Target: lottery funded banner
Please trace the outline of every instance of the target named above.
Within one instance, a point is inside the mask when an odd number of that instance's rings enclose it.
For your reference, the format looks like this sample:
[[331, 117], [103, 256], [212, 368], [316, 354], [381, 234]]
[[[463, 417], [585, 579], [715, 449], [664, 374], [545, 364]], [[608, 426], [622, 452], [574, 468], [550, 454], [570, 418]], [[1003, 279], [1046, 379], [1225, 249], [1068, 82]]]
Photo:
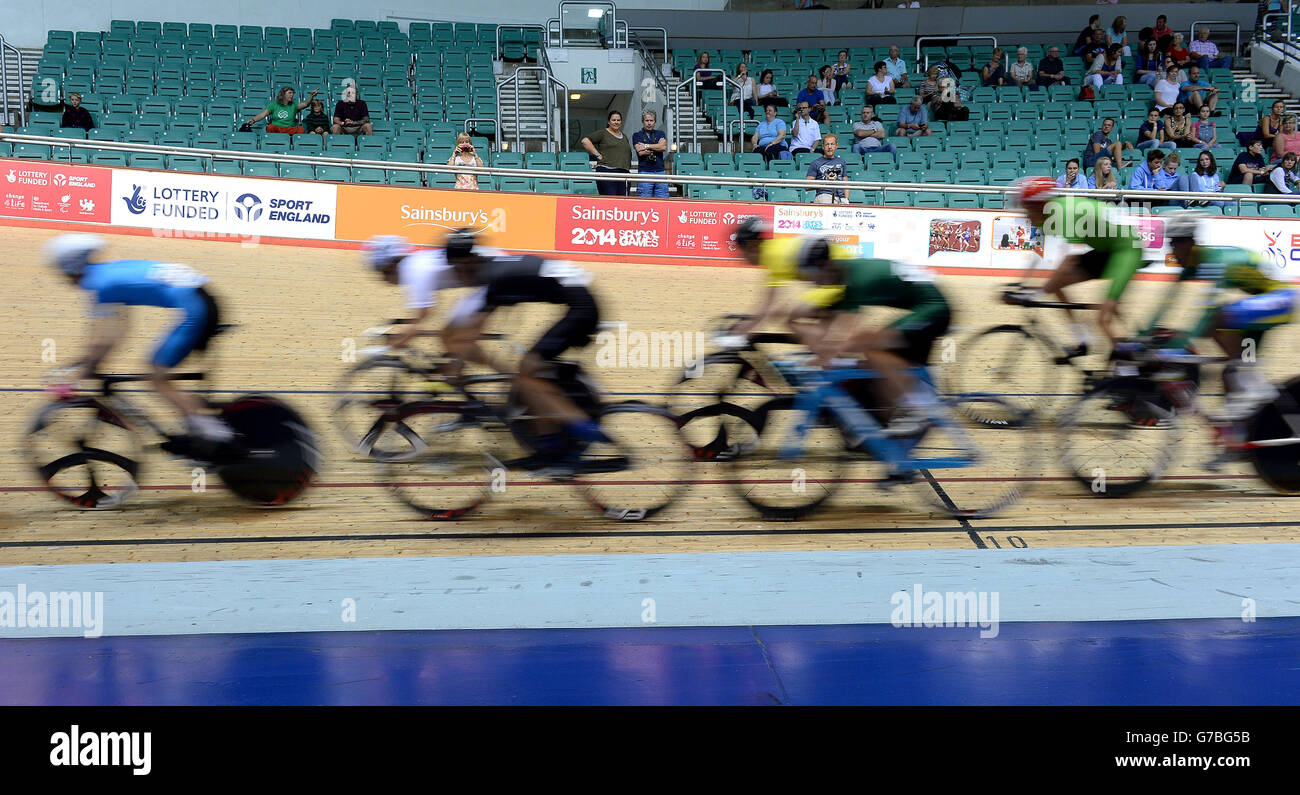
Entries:
[[25, 160], [0, 160], [0, 216], [59, 221], [74, 221], [105, 223], [110, 221], [111, 169]]

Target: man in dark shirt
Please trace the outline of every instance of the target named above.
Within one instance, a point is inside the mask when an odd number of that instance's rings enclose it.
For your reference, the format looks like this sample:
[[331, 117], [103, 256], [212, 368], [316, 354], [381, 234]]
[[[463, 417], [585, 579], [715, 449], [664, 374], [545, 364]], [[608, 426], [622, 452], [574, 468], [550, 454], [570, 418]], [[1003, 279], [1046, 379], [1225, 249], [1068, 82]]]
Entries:
[[1246, 151], [1239, 154], [1231, 166], [1226, 183], [1253, 185], [1256, 179], [1261, 179], [1268, 169], [1266, 168], [1267, 162], [1263, 152], [1263, 141], [1256, 139], [1250, 142]]
[[1071, 80], [1066, 76], [1063, 62], [1059, 55], [1059, 47], [1054, 45], [1049, 47], [1047, 56], [1040, 60], [1037, 70], [1036, 86], [1050, 86], [1060, 84], [1069, 84]]
[[336, 104], [331, 132], [335, 134], [368, 135], [374, 134], [366, 103], [358, 98], [355, 85], [350, 85], [343, 91], [343, 98]]
[[[847, 179], [845, 161], [836, 155], [838, 144], [838, 137], [833, 133], [828, 133], [823, 140], [823, 156], [811, 162], [806, 175], [806, 180], [819, 181], [838, 181]], [[817, 187], [814, 203], [825, 204], [848, 204], [848, 190]]]
[[89, 112], [81, 106], [81, 93], [72, 92], [69, 97], [68, 105], [64, 111], [60, 127], [65, 128], [79, 128], [89, 131], [95, 126]]
[[826, 122], [824, 99], [821, 92], [817, 86], [817, 76], [810, 74], [807, 80], [806, 88], [800, 91], [797, 97], [796, 105], [806, 102], [809, 106], [812, 119], [820, 124]]
[[1099, 29], [1094, 31], [1093, 36], [1091, 41], [1080, 54], [1085, 69], [1090, 69], [1096, 60], [1097, 56], [1102, 55], [1106, 52], [1107, 46], [1106, 36], [1103, 30]]
[[[664, 161], [667, 149], [666, 135], [663, 131], [655, 129], [657, 114], [652, 110], [645, 110], [642, 116], [643, 128], [632, 135], [633, 147], [638, 156], [638, 174], [663, 174], [665, 170]], [[637, 182], [637, 196], [642, 197], [669, 198], [668, 182], [654, 181]]]

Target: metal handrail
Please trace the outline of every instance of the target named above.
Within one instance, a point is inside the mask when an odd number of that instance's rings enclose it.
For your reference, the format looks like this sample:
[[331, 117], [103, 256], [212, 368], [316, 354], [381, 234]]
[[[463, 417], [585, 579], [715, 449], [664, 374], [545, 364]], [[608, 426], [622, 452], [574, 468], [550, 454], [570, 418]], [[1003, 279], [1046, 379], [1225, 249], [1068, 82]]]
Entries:
[[540, 25], [528, 24], [510, 24], [498, 26], [495, 33], [495, 46], [494, 53], [496, 61], [503, 59], [503, 52], [501, 38], [501, 33], [502, 29], [518, 29], [522, 30], [533, 29], [537, 29], [543, 31], [544, 36], [548, 33], [545, 27]]
[[[547, 46], [562, 47], [564, 42], [561, 37], [560, 24], [559, 18], [549, 18], [546, 23], [546, 32]], [[554, 25], [554, 38], [552, 38], [552, 25]]]
[[[668, 34], [666, 28], [653, 26], [638, 26], [629, 28], [630, 34], [636, 34], [640, 31], [657, 31], [660, 35], [662, 40], [661, 49], [664, 55], [663, 62], [667, 64], [670, 60], [670, 51], [668, 45]], [[640, 38], [638, 35], [638, 42]]]
[[[929, 40], [990, 40], [995, 48], [999, 46], [997, 37], [989, 35], [961, 34], [951, 35], [931, 35], [918, 37], [916, 41], [916, 62], [921, 65], [922, 57], [922, 42]], [[923, 75], [928, 69], [929, 55], [925, 55], [924, 64], [922, 70]], [[1006, 67], [1009, 67], [1009, 53], [1004, 50], [1004, 58], [1007, 62]]]
[[560, 46], [565, 46], [565, 41], [563, 33], [563, 17], [565, 7], [575, 5], [582, 6], [601, 5], [608, 6], [607, 17], [610, 21], [609, 30], [612, 39], [617, 45], [617, 27], [618, 23], [615, 4], [606, 0], [561, 0], [558, 10], [558, 20], [560, 28]]
[[[674, 117], [674, 122], [680, 125], [680, 89], [685, 86], [694, 86], [698, 84], [699, 73], [716, 73], [722, 77], [722, 84], [719, 89], [723, 92], [723, 101], [721, 126], [724, 132], [724, 141], [727, 151], [731, 150], [730, 141], [726, 134], [727, 129], [727, 108], [728, 86], [740, 89], [740, 83], [728, 76], [722, 68], [707, 67], [693, 70], [690, 78], [674, 85], [672, 94]], [[698, 146], [698, 135], [694, 120], [698, 118], [699, 102], [698, 94], [693, 88], [690, 92], [692, 127], [691, 143], [693, 148]], [[680, 143], [681, 139], [680, 128], [675, 131], [674, 140]]]
[[1234, 28], [1235, 34], [1235, 43], [1232, 57], [1237, 58], [1241, 56], [1240, 38], [1241, 30], [1240, 23], [1230, 20], [1200, 20], [1192, 23], [1189, 29], [1189, 35], [1187, 46], [1190, 51], [1191, 42], [1195, 40], [1195, 31], [1198, 26], [1223, 25], [1230, 25]]
[[502, 92], [508, 84], [514, 83], [514, 114], [516, 152], [522, 147], [519, 89], [521, 73], [539, 73], [544, 77], [541, 82], [545, 107], [548, 146], [551, 146], [551, 128], [554, 123], [552, 116], [554, 109], [554, 84], [562, 89], [566, 98], [564, 105], [564, 140], [562, 144], [557, 141], [557, 150], [567, 145], [568, 127], [568, 114], [567, 87], [551, 75], [549, 68], [542, 66], [519, 66], [511, 76], [497, 84], [498, 116], [496, 122], [498, 126], [497, 135], [499, 141], [502, 135], [501, 120], [505, 105], [502, 101]]
[[731, 129], [738, 125], [738, 129], [736, 135], [737, 144], [739, 151], [744, 152], [745, 148], [743, 142], [745, 138], [746, 127], [751, 123], [756, 128], [759, 123], [758, 119], [747, 119], [742, 116], [729, 122], [727, 130], [727, 137], [731, 138]]
[[[620, 48], [620, 42], [624, 49], [629, 46], [630, 30], [627, 21], [616, 20], [615, 26], [614, 49]], [[620, 41], [618, 34], [621, 28], [624, 37]]]
[[23, 94], [23, 87], [21, 83], [23, 74], [23, 55], [19, 49], [9, 44], [1, 34], [0, 36], [0, 84], [4, 93], [3, 106], [5, 119], [10, 123], [16, 123], [10, 115], [8, 68], [8, 60], [7, 53], [12, 52], [16, 58], [17, 70], [19, 84], [17, 93], [20, 98], [17, 110], [20, 114], [24, 107], [21, 98]]
[[[494, 132], [499, 132], [498, 128], [499, 126], [496, 119], [492, 117], [470, 117], [464, 120], [463, 129], [464, 132], [469, 133], [471, 128], [471, 122], [491, 122], [494, 126]], [[494, 139], [496, 136], [494, 133]]]

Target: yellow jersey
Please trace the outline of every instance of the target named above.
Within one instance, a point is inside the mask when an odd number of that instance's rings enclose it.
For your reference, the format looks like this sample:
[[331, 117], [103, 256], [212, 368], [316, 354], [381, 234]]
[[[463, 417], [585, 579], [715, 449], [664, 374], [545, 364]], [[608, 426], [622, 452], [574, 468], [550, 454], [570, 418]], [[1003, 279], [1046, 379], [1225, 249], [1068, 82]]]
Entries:
[[[759, 265], [767, 271], [766, 287], [788, 286], [800, 280], [798, 273], [803, 250], [814, 238], [793, 236], [765, 240], [760, 243]], [[832, 285], [815, 288], [800, 295], [799, 300], [808, 305], [827, 308], [837, 303], [844, 293], [843, 286]], [[831, 260], [842, 261], [854, 259], [855, 253], [842, 246], [831, 244], [830, 249]]]

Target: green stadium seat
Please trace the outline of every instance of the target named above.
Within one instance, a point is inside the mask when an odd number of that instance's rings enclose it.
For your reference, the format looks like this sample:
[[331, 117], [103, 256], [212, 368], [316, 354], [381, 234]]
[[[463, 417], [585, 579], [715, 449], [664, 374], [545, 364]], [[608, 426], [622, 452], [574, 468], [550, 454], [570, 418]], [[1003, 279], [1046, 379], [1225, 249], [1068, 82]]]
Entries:
[[173, 171], [201, 173], [206, 171], [206, 160], [203, 158], [188, 156], [173, 155], [167, 157], [167, 169]]

